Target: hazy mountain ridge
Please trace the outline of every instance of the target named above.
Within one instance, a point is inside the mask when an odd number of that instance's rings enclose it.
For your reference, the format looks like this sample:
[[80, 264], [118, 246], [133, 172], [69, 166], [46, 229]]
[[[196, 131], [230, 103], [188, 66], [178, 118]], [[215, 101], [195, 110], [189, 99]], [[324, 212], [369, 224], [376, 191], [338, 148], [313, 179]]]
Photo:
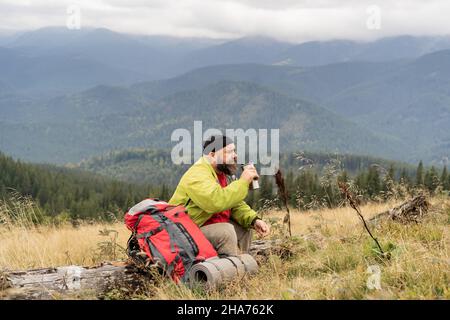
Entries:
[[[47, 104], [37, 108], [41, 121], [18, 123], [4, 123], [1, 127], [2, 131], [1, 148], [13, 155], [29, 159], [34, 151], [39, 161], [61, 162], [76, 161], [93, 154], [99, 154], [108, 150], [132, 147], [168, 147], [175, 144], [170, 141], [171, 133], [178, 128], [185, 128], [191, 130], [195, 120], [202, 120], [204, 131], [208, 128], [228, 129], [243, 128], [280, 129], [280, 147], [290, 150], [327, 150], [373, 154], [381, 153], [393, 155], [400, 148], [402, 144], [387, 140], [311, 102], [289, 97], [253, 83], [230, 81], [220, 81], [199, 89], [178, 92], [156, 101], [148, 101], [121, 88], [96, 88], [80, 94], [53, 99]], [[118, 91], [118, 96], [126, 98], [122, 100], [113, 97], [108, 90]]]
[[[353, 61], [388, 61], [400, 59], [412, 59], [437, 50], [450, 49], [450, 37], [438, 36], [423, 37], [403, 36], [387, 38], [370, 42], [361, 42], [345, 40], [315, 41], [296, 44], [258, 36], [227, 40], [223, 39], [193, 38], [188, 39], [162, 36], [151, 36], [124, 34], [105, 29], [84, 28], [80, 30], [71, 30], [61, 27], [48, 27], [11, 36], [4, 37], [0, 44], [0, 63], [1, 69], [10, 67], [17, 71], [19, 75], [17, 79], [6, 77], [17, 90], [41, 94], [49, 91], [54, 94], [61, 92], [73, 92], [102, 84], [106, 85], [131, 84], [138, 81], [162, 79], [177, 76], [200, 67], [221, 64], [259, 63], [271, 65], [286, 64], [290, 65], [311, 66]], [[9, 48], [11, 56], [5, 60], [2, 51]], [[49, 79], [45, 81], [35, 81], [39, 75]], [[43, 66], [37, 70], [33, 70], [33, 66]], [[47, 75], [43, 70], [54, 70]], [[32, 81], [25, 81], [28, 77]]]
[[[304, 148], [374, 154], [416, 162], [420, 159], [435, 161], [448, 157], [449, 126], [450, 50], [431, 51], [448, 47], [448, 37], [392, 37], [368, 43], [341, 40], [298, 44], [286, 43], [263, 37], [250, 37], [233, 40], [194, 39], [190, 41], [168, 37], [127, 35], [104, 29], [91, 29], [72, 31], [61, 28], [46, 28], [1, 40], [5, 48], [0, 48], [0, 116], [1, 128], [0, 147], [10, 154], [34, 161], [66, 162], [118, 148], [137, 147], [167, 147], [171, 131], [178, 126], [189, 128], [195, 120], [203, 120], [206, 126], [216, 126], [222, 118], [221, 125], [228, 127], [281, 128], [283, 147]], [[306, 61], [300, 52], [306, 52], [319, 61]], [[280, 64], [281, 58], [304, 66]], [[189, 69], [202, 64], [217, 64], [193, 70]], [[189, 71], [169, 79], [169, 75]], [[160, 70], [167, 79], [161, 80]], [[285, 53], [301, 55], [288, 57]], [[317, 62], [326, 65], [314, 66]], [[141, 81], [156, 78], [160, 80]]]

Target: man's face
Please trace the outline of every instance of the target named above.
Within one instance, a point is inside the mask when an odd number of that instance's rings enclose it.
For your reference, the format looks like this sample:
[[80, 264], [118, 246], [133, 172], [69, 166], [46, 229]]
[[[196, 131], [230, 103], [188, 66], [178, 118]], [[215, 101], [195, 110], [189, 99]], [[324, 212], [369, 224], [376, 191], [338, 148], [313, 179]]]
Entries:
[[222, 172], [228, 175], [231, 175], [236, 173], [237, 169], [237, 157], [235, 145], [236, 144], [232, 143], [214, 153], [215, 161], [216, 159], [217, 168]]

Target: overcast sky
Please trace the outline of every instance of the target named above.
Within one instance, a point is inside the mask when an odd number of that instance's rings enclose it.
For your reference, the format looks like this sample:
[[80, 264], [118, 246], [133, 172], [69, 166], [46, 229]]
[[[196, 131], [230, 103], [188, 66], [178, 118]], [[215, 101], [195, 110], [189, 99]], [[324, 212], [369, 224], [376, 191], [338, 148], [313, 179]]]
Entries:
[[298, 42], [339, 38], [366, 40], [402, 34], [425, 35], [450, 34], [450, 0], [380, 0], [376, 1], [356, 0], [212, 0], [84, 0], [75, 1], [55, 0], [0, 0], [0, 30], [27, 30], [50, 26], [66, 26], [69, 18], [68, 7], [75, 4], [81, 11], [81, 27], [104, 27], [116, 31], [128, 33], [223, 38], [232, 38], [258, 35], [271, 37], [287, 41]]

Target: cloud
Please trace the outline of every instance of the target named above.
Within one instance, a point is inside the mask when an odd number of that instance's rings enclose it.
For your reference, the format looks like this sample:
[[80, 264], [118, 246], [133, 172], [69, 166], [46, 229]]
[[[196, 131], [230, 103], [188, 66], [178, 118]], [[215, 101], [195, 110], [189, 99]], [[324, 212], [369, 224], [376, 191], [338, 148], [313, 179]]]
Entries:
[[[222, 38], [230, 38], [257, 35], [267, 36], [287, 41], [300, 42], [311, 40], [325, 40], [338, 38], [368, 40], [388, 36], [404, 34], [423, 35], [450, 34], [450, 22], [447, 18], [450, 11], [450, 2], [445, 0], [380, 0], [376, 1], [356, 0], [341, 1], [335, 0], [194, 0], [80, 0], [76, 1], [54, 0], [0, 0], [0, 29], [34, 29], [47, 26], [65, 26], [68, 17], [66, 8], [71, 5], [78, 5], [81, 10], [82, 27], [105, 27], [116, 31], [130, 33]], [[366, 10], [372, 5], [379, 9], [380, 29], [369, 29], [366, 22], [374, 16]]]

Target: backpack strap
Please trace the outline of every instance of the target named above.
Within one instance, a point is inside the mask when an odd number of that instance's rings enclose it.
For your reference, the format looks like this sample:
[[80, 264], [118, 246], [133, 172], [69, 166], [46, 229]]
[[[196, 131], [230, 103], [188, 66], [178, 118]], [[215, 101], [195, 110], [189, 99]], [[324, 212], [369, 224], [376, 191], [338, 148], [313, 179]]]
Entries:
[[181, 229], [179, 225], [175, 223], [171, 220], [167, 218], [163, 213], [154, 215], [154, 219], [164, 226], [170, 237], [171, 247], [172, 248], [174, 242], [178, 246], [179, 250], [179, 256], [182, 262], [185, 269], [185, 273], [182, 280], [186, 281], [188, 278], [188, 273], [190, 269], [196, 260], [195, 250], [198, 250], [193, 239], [188, 238], [189, 235]]
[[163, 230], [162, 226], [160, 226], [150, 231], [143, 233], [137, 235], [136, 238], [139, 239], [143, 238], [150, 237], [162, 231]]
[[147, 215], [159, 214], [160, 212], [161, 211], [157, 208], [153, 206], [149, 206], [151, 207], [146, 208], [146, 211], [139, 214], [138, 218], [134, 226], [133, 231], [133, 232], [137, 232], [137, 228], [144, 216]]
[[137, 220], [135, 224], [133, 229], [133, 233], [136, 234], [138, 225], [139, 225], [144, 215], [145, 214], [140, 214], [142, 215], [139, 215]]

